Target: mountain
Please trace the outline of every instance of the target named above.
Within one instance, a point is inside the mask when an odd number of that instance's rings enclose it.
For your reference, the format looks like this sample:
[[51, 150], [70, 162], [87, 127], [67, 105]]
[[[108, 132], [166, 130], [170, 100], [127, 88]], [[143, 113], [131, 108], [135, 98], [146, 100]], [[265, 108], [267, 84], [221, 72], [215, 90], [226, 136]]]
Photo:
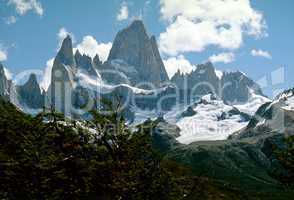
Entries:
[[4, 67], [0, 62], [0, 96], [7, 97], [9, 94], [10, 87], [10, 83], [5, 74]]
[[6, 75], [4, 66], [0, 63], [0, 97], [1, 97], [7, 101], [9, 101], [18, 106], [19, 106], [18, 100], [18, 96], [15, 85], [11, 79], [10, 81]]
[[[134, 124], [139, 124], [149, 119], [155, 120], [160, 116], [167, 122], [176, 126], [180, 129], [179, 134], [176, 138], [177, 141], [184, 144], [190, 144], [197, 141], [205, 141], [226, 140], [230, 135], [247, 126], [249, 122], [260, 105], [269, 101], [267, 98], [258, 99], [253, 98], [245, 104], [235, 106], [226, 104], [222, 100], [211, 94], [203, 96], [198, 100], [191, 104], [186, 105], [184, 104], [180, 104], [171, 107], [171, 109], [166, 112], [161, 113], [155, 110], [135, 110]], [[255, 104], [255, 107], [250, 105]]]
[[[92, 58], [86, 55], [81, 55], [81, 54], [78, 49], [75, 54], [75, 60], [77, 68], [77, 69], [82, 71], [83, 72], [84, 72], [90, 76], [98, 76], [98, 75], [93, 65], [93, 63]], [[99, 56], [98, 59], [99, 61], [96, 60], [97, 63], [100, 63]], [[95, 58], [97, 59], [96, 56]]]
[[53, 106], [56, 110], [66, 114], [66, 115], [70, 115], [71, 111], [71, 94], [74, 87], [74, 75], [76, 72], [76, 64], [73, 53], [72, 41], [70, 37], [71, 36], [67, 36], [62, 43], [61, 47], [56, 57], [55, 57], [52, 69], [51, 85], [49, 87], [48, 92], [47, 90], [48, 101], [46, 106], [49, 107]]
[[257, 111], [253, 117], [248, 125], [244, 128], [232, 135], [231, 138], [236, 139], [250, 138], [261, 137], [272, 135], [284, 135], [286, 136], [293, 135], [294, 125], [294, 89], [291, 89], [284, 92], [279, 95], [271, 102], [262, 105]]
[[[166, 155], [166, 159], [172, 159], [192, 168], [194, 174], [206, 176], [214, 179], [221, 180], [226, 184], [230, 184], [242, 188], [247, 191], [259, 191], [278, 192], [282, 187], [281, 180], [292, 180], [293, 173], [279, 156], [279, 153], [286, 151], [290, 144], [293, 148], [293, 142], [287, 145], [287, 139], [293, 138], [294, 122], [294, 89], [290, 89], [278, 95], [275, 99], [260, 106], [254, 116], [249, 118], [249, 123], [245, 124], [243, 128], [230, 135], [228, 139], [216, 141], [217, 136], [211, 136], [215, 138], [213, 141], [202, 140], [184, 145], [179, 142], [183, 142], [181, 134], [182, 130], [177, 127], [172, 129], [177, 133], [173, 132], [169, 135], [157, 133], [155, 137], [157, 138], [157, 144]], [[194, 107], [192, 117], [205, 110], [204, 114], [201, 119], [208, 127], [212, 127], [215, 122], [211, 122], [212, 113], [216, 112], [219, 117], [219, 110], [208, 106], [217, 100], [210, 100], [206, 98], [199, 106], [198, 110]], [[236, 109], [232, 110], [226, 106], [220, 106], [220, 109], [228, 108], [219, 118], [221, 121], [229, 119], [230, 121], [219, 127], [225, 127], [224, 125], [233, 126], [231, 119], [234, 115], [240, 117], [245, 113], [241, 113]], [[183, 126], [193, 136], [193, 130], [206, 130], [204, 129], [199, 129], [197, 118], [192, 120], [197, 124], [191, 128]], [[281, 194], [283, 196], [276, 196], [272, 199], [288, 199]], [[166, 127], [170, 127], [167, 119], [164, 123]], [[205, 137], [214, 132], [211, 129], [209, 133], [204, 134]], [[191, 115], [185, 118], [192, 119]], [[158, 127], [162, 128], [163, 124]], [[288, 157], [289, 160], [293, 159]]]
[[37, 78], [35, 74], [31, 74], [28, 80], [24, 85], [20, 86], [17, 87], [17, 89], [19, 97], [19, 102], [24, 106], [28, 107], [32, 109], [39, 109], [43, 107], [44, 105], [44, 96], [37, 81]]
[[252, 93], [257, 95], [264, 96], [259, 86], [252, 80], [243, 73], [238, 71], [236, 72], [223, 72], [220, 78], [217, 74], [215, 69], [212, 63], [208, 61], [208, 63], [197, 65], [195, 70], [187, 74], [183, 74], [179, 71], [171, 78], [171, 82], [173, 83], [178, 87], [183, 90], [187, 90], [189, 95], [192, 97], [205, 95], [211, 93], [217, 95], [224, 101], [228, 104], [246, 103], [250, 98]]
[[223, 100], [232, 104], [240, 102], [242, 103], [248, 101], [250, 97], [250, 94], [253, 93], [257, 95], [264, 96], [264, 95], [258, 84], [257, 84], [243, 73], [239, 71], [236, 72], [224, 73], [221, 79], [222, 93]]
[[[259, 86], [241, 72], [218, 73], [211, 62], [197, 65], [195, 70], [188, 74], [177, 73], [169, 80], [157, 46], [156, 40], [154, 36], [149, 37], [142, 21], [135, 20], [132, 24], [119, 32], [116, 36], [107, 61], [103, 63], [97, 54], [94, 58], [81, 54], [79, 50], [74, 53], [72, 39], [68, 35], [64, 40], [54, 60], [51, 75], [51, 83], [47, 91], [41, 92], [35, 76], [31, 76], [26, 84], [18, 87], [16, 95], [20, 101], [16, 105], [29, 112], [40, 109], [44, 106], [48, 108], [52, 107], [70, 117], [87, 118], [89, 110], [100, 108], [100, 98], [106, 98], [113, 102], [120, 98], [124, 106], [124, 113], [129, 122], [135, 124], [151, 118], [163, 117], [176, 124], [181, 128], [181, 137], [186, 137], [185, 143], [211, 138], [224, 139], [238, 128], [243, 128], [248, 122], [249, 118], [253, 116], [258, 107], [268, 100], [263, 94]], [[202, 133], [193, 131], [194, 137], [187, 137], [187, 128], [199, 121], [202, 116], [211, 118], [209, 126]], [[213, 127], [217, 129], [220, 125], [228, 128], [223, 135], [214, 135]], [[8, 88], [8, 82], [2, 74], [2, 88]], [[212, 136], [201, 137], [209, 132], [213, 133]], [[207, 95], [213, 98], [206, 101]], [[246, 114], [246, 121], [242, 120]], [[215, 113], [208, 110], [214, 109]], [[150, 82], [154, 87], [150, 88]]]
[[119, 32], [116, 36], [111, 50], [107, 62], [110, 63], [116, 60], [120, 60], [133, 67], [133, 68], [137, 73], [137, 77], [131, 77], [135, 79], [132, 82], [133, 85], [138, 83], [147, 82], [155, 84], [156, 86], [160, 86], [163, 83], [169, 80], [168, 76], [159, 53], [154, 35], [150, 38], [147, 33], [144, 26], [143, 22], [139, 20], [135, 20], [130, 26], [123, 30]]

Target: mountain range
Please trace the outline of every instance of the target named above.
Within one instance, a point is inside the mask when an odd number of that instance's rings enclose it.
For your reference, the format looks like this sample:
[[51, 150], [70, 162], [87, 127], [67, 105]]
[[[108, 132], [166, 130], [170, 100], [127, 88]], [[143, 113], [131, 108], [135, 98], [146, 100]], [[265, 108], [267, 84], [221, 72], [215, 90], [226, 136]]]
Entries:
[[[224, 135], [216, 137], [219, 139], [223, 139], [248, 123], [258, 107], [269, 100], [262, 92], [261, 88], [241, 71], [217, 73], [212, 63], [198, 64], [195, 70], [188, 74], [184, 74], [178, 71], [170, 80], [168, 76], [157, 46], [156, 40], [154, 36], [149, 37], [142, 21], [136, 20], [126, 28], [118, 32], [115, 38], [107, 60], [103, 63], [97, 54], [94, 58], [73, 50], [72, 39], [68, 35], [63, 41], [53, 63], [51, 80], [49, 88], [45, 90], [41, 88], [37, 81], [36, 75], [32, 74], [24, 85], [17, 85], [5, 76], [4, 67], [0, 64], [0, 95], [8, 99], [23, 111], [33, 114], [40, 112], [45, 107], [50, 108], [52, 107], [70, 117], [86, 118], [88, 111], [99, 108], [101, 98], [106, 98], [115, 101], [118, 95], [125, 106], [122, 111], [130, 123], [139, 123], [150, 118], [163, 117], [166, 121], [176, 124], [182, 128], [181, 135], [185, 139], [185, 143], [190, 143], [194, 141], [211, 138], [209, 137], [188, 137], [188, 135], [206, 134], [206, 132], [213, 132], [226, 131]], [[211, 120], [211, 127], [196, 127], [202, 129], [187, 134], [185, 130], [187, 123], [191, 126], [198, 120]], [[221, 124], [229, 124], [225, 128]], [[211, 139], [215, 138], [213, 133]]]

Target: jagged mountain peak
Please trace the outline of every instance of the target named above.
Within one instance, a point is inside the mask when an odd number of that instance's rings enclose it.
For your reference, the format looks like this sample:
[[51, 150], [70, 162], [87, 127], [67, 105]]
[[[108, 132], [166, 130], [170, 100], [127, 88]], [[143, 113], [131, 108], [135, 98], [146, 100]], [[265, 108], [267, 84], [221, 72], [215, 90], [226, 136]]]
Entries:
[[44, 105], [44, 97], [42, 94], [42, 92], [38, 83], [36, 74], [32, 73], [33, 74], [30, 74], [29, 78], [25, 84], [17, 87], [19, 98], [21, 104], [30, 107], [28, 108], [39, 109]]
[[4, 67], [0, 61], [0, 71], [2, 72], [3, 71], [4, 73]]
[[99, 55], [97, 53], [93, 59], [93, 63], [97, 66], [100, 66], [102, 64], [102, 60], [101, 62]]
[[32, 75], [31, 73], [27, 82], [28, 83], [38, 83], [36, 74], [32, 73]]
[[201, 64], [197, 65], [197, 68], [191, 73], [196, 73], [205, 74], [209, 73], [210, 74], [215, 75], [215, 69], [214, 65], [210, 62], [208, 62]]
[[121, 60], [134, 68], [138, 75], [132, 78], [138, 82], [146, 82], [153, 83], [157, 85], [166, 81], [169, 80], [168, 76], [158, 50], [155, 37], [149, 37], [144, 26], [143, 22], [139, 20], [135, 20], [131, 25], [119, 32], [116, 36], [108, 58], [108, 63], [114, 60]]
[[41, 90], [39, 84], [37, 80], [37, 78], [36, 74], [32, 73], [31, 73], [28, 80], [27, 81], [23, 86], [21, 86], [19, 87], [25, 88], [26, 92], [31, 91], [33, 92], [34, 90], [34, 92], [38, 91], [38, 93], [42, 91]]
[[92, 59], [91, 57], [86, 55], [86, 54], [81, 55], [81, 54], [77, 49], [75, 56], [76, 68], [85, 72], [92, 76], [97, 76], [97, 73], [94, 68], [93, 64]]
[[[78, 51], [80, 50], [77, 50], [74, 56], [76, 61], [77, 62], [77, 60], [84, 59], [82, 60], [86, 60], [91, 63], [92, 62], [92, 58], [89, 56], [85, 54], [82, 54]], [[79, 63], [75, 63], [77, 64]]]
[[138, 31], [142, 33], [146, 33], [147, 35], [145, 26], [142, 20], [134, 20], [125, 30], [131, 31], [130, 30], [134, 31]]
[[75, 55], [75, 57], [81, 57], [82, 55], [78, 49], [77, 48]]
[[72, 40], [70, 36], [68, 34], [67, 36], [63, 41], [60, 50], [59, 50], [57, 55], [55, 59], [56, 62], [58, 60], [59, 62], [69, 66], [73, 66], [75, 65], [73, 51]]

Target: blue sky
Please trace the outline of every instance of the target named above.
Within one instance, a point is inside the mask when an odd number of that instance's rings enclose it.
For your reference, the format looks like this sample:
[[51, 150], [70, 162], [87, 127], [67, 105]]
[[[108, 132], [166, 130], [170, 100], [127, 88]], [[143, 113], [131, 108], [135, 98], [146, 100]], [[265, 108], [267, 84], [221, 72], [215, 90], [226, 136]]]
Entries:
[[[273, 91], [294, 86], [294, 0], [241, 0], [237, 7], [229, 0], [227, 5], [222, 4], [220, 0], [211, 1], [206, 5], [199, 4], [197, 0], [124, 0], [42, 0], [0, 0], [0, 59], [9, 70], [14, 74], [30, 69], [45, 69], [47, 61], [55, 56], [61, 39], [65, 33], [72, 33], [75, 42], [74, 46], [83, 49], [85, 53], [89, 53], [89, 46], [94, 42], [95, 51], [104, 54], [108, 46], [113, 40], [117, 32], [129, 24], [133, 19], [138, 18], [142, 19], [149, 33], [156, 36], [161, 50], [162, 56], [169, 71], [174, 71], [180, 66], [183, 71], [193, 68], [194, 65], [210, 60], [214, 62], [217, 69], [224, 70], [240, 70], [255, 80], [261, 83], [266, 94], [272, 96]], [[229, 30], [226, 35], [220, 34], [219, 30]], [[85, 36], [92, 36], [85, 39]]]

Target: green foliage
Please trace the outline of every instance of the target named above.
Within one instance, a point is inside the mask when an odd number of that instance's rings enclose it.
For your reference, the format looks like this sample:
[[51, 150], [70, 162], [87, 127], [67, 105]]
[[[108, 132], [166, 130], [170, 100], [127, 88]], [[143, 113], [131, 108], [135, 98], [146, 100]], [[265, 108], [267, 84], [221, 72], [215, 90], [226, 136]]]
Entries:
[[294, 136], [292, 136], [294, 135], [290, 136], [285, 139], [286, 147], [285, 149], [276, 151], [276, 155], [278, 159], [282, 165], [288, 172], [286, 175], [287, 176], [283, 176], [279, 177], [281, 181], [285, 184], [290, 186], [294, 186]]
[[[46, 111], [35, 117], [28, 116], [15, 109], [13, 105], [0, 100], [0, 199], [7, 199], [182, 199], [186, 191], [177, 186], [176, 181], [181, 175], [174, 173], [169, 164], [153, 149], [151, 135], [146, 129], [139, 128], [137, 132], [131, 133], [124, 120], [115, 109], [119, 107], [109, 104], [106, 109], [111, 112], [106, 115], [96, 111], [92, 112], [93, 119], [85, 123], [66, 119], [52, 110]], [[172, 169], [177, 165], [174, 163]]]

